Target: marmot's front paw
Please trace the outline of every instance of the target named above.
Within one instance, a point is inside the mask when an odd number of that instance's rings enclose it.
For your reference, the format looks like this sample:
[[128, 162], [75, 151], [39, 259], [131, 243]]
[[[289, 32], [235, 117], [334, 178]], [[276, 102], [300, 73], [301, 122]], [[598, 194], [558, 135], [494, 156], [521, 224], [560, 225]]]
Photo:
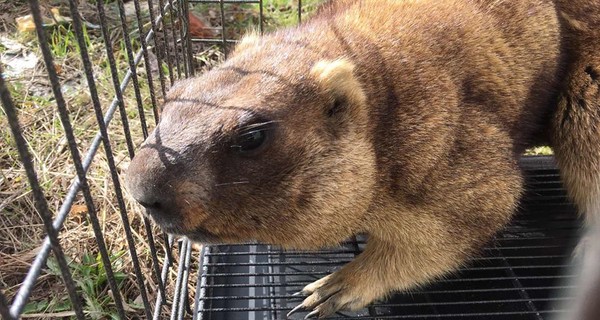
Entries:
[[298, 311], [311, 311], [306, 315], [305, 319], [317, 317], [322, 318], [329, 316], [340, 310], [356, 310], [362, 308], [378, 298], [377, 294], [366, 279], [359, 280], [357, 285], [357, 279], [350, 280], [345, 278], [343, 273], [337, 272], [320, 279], [304, 287], [298, 294], [307, 296], [303, 302], [288, 313], [287, 318]]

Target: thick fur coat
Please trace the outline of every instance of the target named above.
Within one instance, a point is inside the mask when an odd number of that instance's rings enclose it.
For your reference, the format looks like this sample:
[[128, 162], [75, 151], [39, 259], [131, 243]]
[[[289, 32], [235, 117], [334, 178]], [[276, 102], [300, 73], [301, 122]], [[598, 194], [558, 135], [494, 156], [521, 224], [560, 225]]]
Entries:
[[306, 249], [335, 245], [357, 232], [370, 236], [365, 251], [342, 269], [306, 287], [302, 292], [308, 296], [301, 306], [323, 317], [342, 309], [358, 309], [394, 291], [416, 287], [457, 268], [511, 219], [522, 191], [524, 179], [516, 162], [526, 147], [548, 142], [554, 149], [566, 185], [573, 199], [590, 220], [600, 217], [600, 3], [596, 0], [340, 0], [321, 8], [314, 18], [302, 25], [263, 36], [250, 35], [241, 42], [227, 62], [200, 77], [180, 81], [169, 91], [159, 125], [140, 149], [129, 169], [127, 181], [131, 195], [146, 207], [149, 215], [168, 232], [178, 233], [200, 242], [231, 242], [256, 240], [289, 248]]

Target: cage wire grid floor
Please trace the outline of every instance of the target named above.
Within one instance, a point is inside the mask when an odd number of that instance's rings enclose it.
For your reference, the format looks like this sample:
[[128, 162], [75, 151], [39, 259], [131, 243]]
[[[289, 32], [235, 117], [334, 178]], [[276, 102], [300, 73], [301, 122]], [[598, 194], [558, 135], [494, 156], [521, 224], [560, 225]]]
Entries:
[[[426, 287], [392, 297], [357, 312], [339, 312], [332, 319], [354, 318], [363, 319], [546, 319], [563, 311], [562, 307], [570, 298], [570, 281], [573, 277], [571, 265], [572, 250], [576, 244], [581, 223], [567, 199], [551, 157], [526, 157], [520, 162], [526, 173], [526, 192], [521, 203], [521, 209], [511, 224], [483, 249], [481, 253], [459, 271]], [[287, 312], [301, 302], [301, 298], [291, 296], [304, 286], [334, 271], [353, 259], [363, 249], [366, 239], [360, 236], [349, 241], [339, 248], [310, 252], [285, 251], [272, 247], [258, 244], [206, 246], [198, 259], [200, 271], [193, 308], [193, 319], [284, 319]]]

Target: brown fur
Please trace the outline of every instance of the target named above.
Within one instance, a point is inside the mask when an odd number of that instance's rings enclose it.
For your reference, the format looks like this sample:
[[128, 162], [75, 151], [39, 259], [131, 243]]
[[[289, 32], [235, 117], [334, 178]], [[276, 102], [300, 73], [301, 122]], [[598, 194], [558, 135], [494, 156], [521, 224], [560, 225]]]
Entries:
[[[304, 306], [326, 316], [342, 308], [357, 309], [396, 290], [407, 289], [432, 280], [458, 267], [479, 247], [507, 223], [514, 212], [522, 189], [522, 177], [516, 161], [525, 148], [539, 141], [551, 141], [570, 193], [587, 216], [600, 216], [600, 90], [600, 3], [594, 0], [405, 0], [355, 1], [341, 0], [321, 9], [313, 19], [302, 26], [244, 40], [227, 62], [198, 78], [180, 81], [169, 93], [159, 126], [144, 144], [128, 170], [128, 187], [134, 197], [149, 208], [148, 213], [166, 230], [203, 242], [233, 242], [253, 239], [290, 248], [315, 248], [334, 245], [356, 233], [368, 233], [369, 242], [363, 253], [339, 271], [306, 287]], [[267, 141], [256, 151], [241, 155], [237, 138], [258, 125], [267, 132]]]

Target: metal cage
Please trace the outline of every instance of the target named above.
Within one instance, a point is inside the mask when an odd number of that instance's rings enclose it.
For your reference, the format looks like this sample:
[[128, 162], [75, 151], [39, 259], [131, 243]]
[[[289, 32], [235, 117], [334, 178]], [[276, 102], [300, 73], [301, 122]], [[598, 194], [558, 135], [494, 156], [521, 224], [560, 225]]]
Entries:
[[[133, 157], [135, 149], [125, 114], [131, 109], [139, 115], [143, 139], [148, 135], [148, 122], [156, 123], [160, 113], [159, 105], [169, 87], [178, 79], [191, 76], [199, 71], [194, 55], [196, 45], [219, 44], [226, 56], [229, 45], [236, 41], [227, 37], [227, 22], [224, 15], [224, 6], [230, 4], [253, 4], [259, 7], [258, 25], [261, 32], [264, 28], [263, 0], [147, 0], [150, 11], [150, 26], [145, 29], [140, 16], [140, 0], [133, 0], [140, 34], [136, 39], [130, 39], [122, 0], [117, 0], [128, 65], [127, 70], [118, 70], [112, 50], [106, 50], [106, 59], [110, 66], [114, 96], [111, 104], [104, 105], [100, 102], [92, 64], [86, 46], [77, 1], [70, 0], [70, 14], [96, 119], [97, 132], [87, 151], [81, 153], [73, 130], [78, 124], [72, 122], [53, 60], [38, 1], [30, 0], [31, 14], [35, 22], [39, 44], [76, 174], [59, 211], [51, 212], [37, 176], [31, 152], [23, 136], [15, 105], [0, 68], [0, 95], [3, 107], [29, 183], [37, 211], [42, 216], [46, 236], [15, 296], [7, 296], [0, 289], [0, 313], [4, 319], [19, 319], [51, 252], [56, 259], [77, 319], [86, 319], [86, 312], [60, 241], [62, 226], [78, 196], [83, 198], [107, 277], [107, 283], [120, 319], [130, 318], [117, 285], [87, 177], [92, 162], [102, 148], [109, 166], [113, 192], [117, 199], [117, 213], [121, 217], [126, 235], [128, 252], [134, 267], [134, 274], [143, 307], [134, 317], [160, 319], [169, 314], [171, 319], [281, 319], [300, 299], [290, 296], [304, 285], [329, 273], [350, 260], [362, 250], [365, 238], [359, 235], [341, 247], [317, 252], [289, 252], [258, 244], [204, 247], [198, 255], [194, 254], [193, 245], [186, 240], [177, 240], [166, 234], [155, 234], [149, 221], [143, 220], [152, 261], [152, 274], [144, 274], [140, 268], [137, 250], [139, 245], [132, 232], [114, 155], [115, 150], [109, 138], [113, 117], [119, 116], [123, 124], [128, 157]], [[363, 319], [542, 319], [562, 311], [555, 302], [567, 301], [571, 278], [570, 257], [580, 223], [565, 196], [551, 157], [533, 157], [521, 161], [527, 173], [528, 192], [516, 220], [463, 269], [429, 286], [396, 296], [355, 313], [345, 312], [336, 314], [338, 318], [355, 317]], [[188, 33], [189, 5], [218, 4], [220, 11], [220, 36], [212, 38], [192, 38]], [[105, 23], [106, 15], [104, 1], [96, 1], [96, 8], [106, 48], [111, 48], [111, 39]], [[134, 89], [136, 103], [126, 105], [122, 92], [128, 88]], [[149, 99], [143, 99], [139, 89], [141, 81], [149, 85]], [[170, 271], [176, 274], [173, 290], [166, 290]], [[155, 55], [161, 68], [151, 70], [151, 55]], [[144, 280], [150, 276], [159, 286], [151, 289]], [[189, 280], [196, 280], [196, 292], [188, 291]], [[297, 0], [298, 22], [302, 17], [302, 2]], [[151, 119], [146, 119], [145, 104], [151, 106]], [[197, 265], [198, 277], [190, 278], [190, 270]], [[135, 52], [132, 40], [138, 41], [140, 49]]]

